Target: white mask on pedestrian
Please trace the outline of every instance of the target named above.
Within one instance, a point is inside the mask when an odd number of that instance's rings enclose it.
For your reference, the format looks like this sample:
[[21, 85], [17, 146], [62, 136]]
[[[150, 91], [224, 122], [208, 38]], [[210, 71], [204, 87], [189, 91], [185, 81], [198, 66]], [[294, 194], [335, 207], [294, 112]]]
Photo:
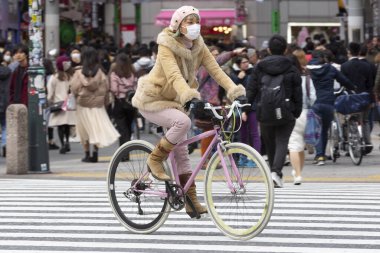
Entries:
[[73, 53], [72, 52], [71, 57], [73, 61], [73, 62], [78, 63], [80, 63], [81, 59], [81, 54], [79, 53]]
[[194, 40], [198, 38], [200, 36], [200, 32], [201, 28], [200, 24], [193, 24], [191, 25], [190, 25], [186, 27], [187, 31], [187, 33], [183, 35], [190, 40]]
[[4, 55], [3, 59], [4, 59], [5, 62], [10, 63], [12, 59], [13, 58], [9, 55]]

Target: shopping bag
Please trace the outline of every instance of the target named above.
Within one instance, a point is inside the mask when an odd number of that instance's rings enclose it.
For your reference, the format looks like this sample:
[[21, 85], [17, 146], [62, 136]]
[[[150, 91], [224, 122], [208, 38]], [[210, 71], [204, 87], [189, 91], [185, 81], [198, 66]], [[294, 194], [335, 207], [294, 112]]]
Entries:
[[311, 109], [310, 108], [307, 114], [307, 119], [305, 131], [304, 136], [305, 143], [308, 144], [315, 146], [319, 140], [321, 133], [321, 118]]
[[75, 111], [76, 109], [76, 100], [74, 95], [70, 93], [68, 96], [66, 101], [67, 101], [66, 107], [67, 105], [67, 111]]

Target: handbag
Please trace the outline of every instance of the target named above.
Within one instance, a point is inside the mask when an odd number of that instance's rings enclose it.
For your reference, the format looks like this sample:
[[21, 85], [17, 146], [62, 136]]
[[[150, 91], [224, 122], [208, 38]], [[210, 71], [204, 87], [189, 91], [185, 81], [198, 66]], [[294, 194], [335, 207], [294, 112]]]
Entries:
[[62, 111], [63, 107], [65, 101], [59, 101], [57, 102], [56, 102], [50, 105], [49, 108], [51, 113], [54, 113]]
[[307, 115], [306, 128], [305, 126], [304, 139], [305, 143], [311, 145], [315, 146], [318, 142], [320, 138], [321, 132], [321, 118], [312, 110], [314, 109], [309, 109]]

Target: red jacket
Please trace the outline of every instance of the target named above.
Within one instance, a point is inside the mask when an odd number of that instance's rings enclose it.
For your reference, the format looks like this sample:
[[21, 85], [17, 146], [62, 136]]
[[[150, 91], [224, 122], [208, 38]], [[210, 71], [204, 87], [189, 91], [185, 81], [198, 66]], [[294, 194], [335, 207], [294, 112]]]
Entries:
[[[28, 107], [28, 80], [27, 67], [24, 72], [23, 72], [21, 67], [19, 65], [12, 74], [9, 90], [9, 104], [13, 104], [20, 103], [24, 104]], [[16, 94], [17, 90], [19, 90], [21, 94]], [[17, 82], [22, 82], [18, 85]], [[21, 87], [17, 86], [21, 84]]]

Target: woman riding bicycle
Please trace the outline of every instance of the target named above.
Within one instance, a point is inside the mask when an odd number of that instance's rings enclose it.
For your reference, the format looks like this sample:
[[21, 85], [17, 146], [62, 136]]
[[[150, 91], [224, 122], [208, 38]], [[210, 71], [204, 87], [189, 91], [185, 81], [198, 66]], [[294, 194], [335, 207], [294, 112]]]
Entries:
[[[246, 94], [243, 85], [236, 86], [219, 66], [200, 35], [200, 18], [198, 9], [191, 6], [182, 6], [174, 12], [169, 27], [164, 29], [158, 36], [157, 41], [159, 46], [156, 63], [149, 74], [139, 79], [136, 93], [132, 100], [133, 107], [138, 108], [143, 117], [151, 122], [169, 129], [147, 159], [148, 169], [157, 180], [169, 181], [170, 177], [166, 174], [162, 163], [167, 157], [177, 143], [184, 141], [191, 126], [191, 121], [187, 113], [192, 102], [198, 108], [202, 106], [199, 92], [197, 91], [198, 85], [195, 75], [199, 67], [203, 65], [214, 79], [227, 91], [227, 96], [231, 101]], [[174, 154], [178, 169], [181, 185], [185, 185], [191, 174], [191, 169], [188, 151], [187, 147], [175, 149]], [[187, 193], [196, 210], [199, 214], [206, 213], [207, 209], [201, 206], [197, 198], [194, 182]], [[192, 210], [190, 205], [186, 205], [186, 212], [191, 216]]]

